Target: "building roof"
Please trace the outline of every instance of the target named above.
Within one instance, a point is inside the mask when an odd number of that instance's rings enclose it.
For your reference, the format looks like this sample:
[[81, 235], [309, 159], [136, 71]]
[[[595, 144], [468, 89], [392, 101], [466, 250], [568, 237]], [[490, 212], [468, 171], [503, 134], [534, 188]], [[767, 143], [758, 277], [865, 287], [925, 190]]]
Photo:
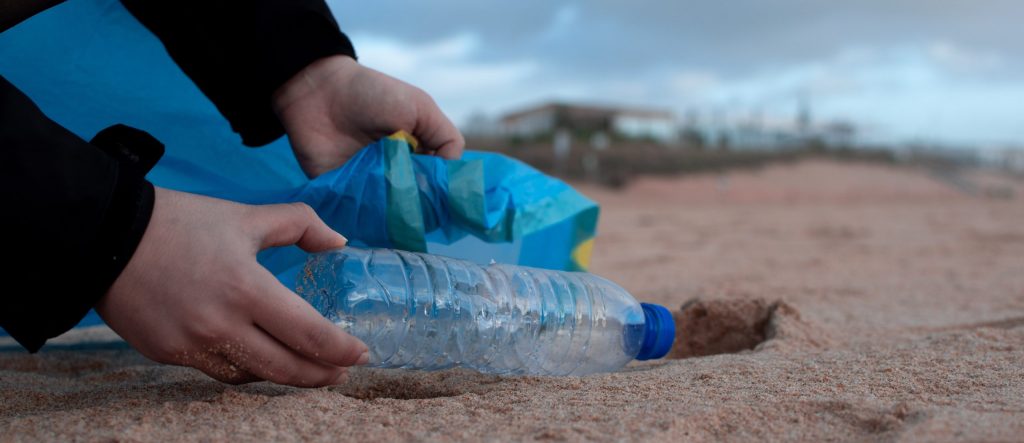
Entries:
[[570, 119], [589, 119], [610, 118], [616, 116], [626, 116], [642, 118], [674, 119], [674, 114], [667, 110], [647, 108], [633, 108], [565, 103], [557, 102], [551, 102], [503, 115], [500, 121], [507, 123], [532, 115], [553, 111], [558, 112]]

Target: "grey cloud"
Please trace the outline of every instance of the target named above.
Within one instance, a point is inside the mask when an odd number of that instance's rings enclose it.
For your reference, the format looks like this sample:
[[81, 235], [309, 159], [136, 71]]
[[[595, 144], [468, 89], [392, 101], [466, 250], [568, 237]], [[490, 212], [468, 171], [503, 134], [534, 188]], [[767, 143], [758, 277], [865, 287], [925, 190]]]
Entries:
[[[408, 42], [431, 40], [459, 33], [474, 33], [482, 39], [482, 50], [474, 57], [483, 60], [527, 58], [540, 61], [554, 71], [574, 73], [598, 70], [605, 73], [627, 73], [634, 70], [678, 66], [712, 69], [724, 75], [741, 74], [753, 69], [830, 57], [843, 49], [856, 46], [881, 47], [949, 41], [975, 50], [996, 52], [1015, 59], [1024, 54], [1024, 34], [1018, 20], [1024, 16], [1024, 2], [1007, 0], [987, 1], [929, 0], [901, 1], [742, 0], [709, 2], [592, 0], [575, 2], [525, 1], [503, 2], [458, 1], [404, 2], [387, 0], [373, 2], [331, 1], [341, 24], [349, 31], [383, 34]], [[551, 35], [550, 30], [559, 11], [574, 7], [576, 20], [564, 34]]]
[[[930, 128], [938, 138], [1022, 140], [1018, 118], [1024, 93], [1024, 28], [1018, 23], [1024, 15], [1024, 0], [802, 0], [646, 1], [585, 0], [560, 2], [537, 0], [505, 1], [470, 1], [440, 0], [424, 2], [329, 0], [342, 27], [353, 36], [372, 35], [393, 39], [411, 48], [461, 35], [472, 35], [480, 44], [462, 61], [487, 66], [522, 63], [539, 67], [526, 78], [501, 88], [502, 92], [476, 91], [437, 97], [462, 117], [477, 106], [494, 113], [549, 98], [669, 107], [682, 111], [745, 113], [754, 112], [786, 116], [794, 113], [798, 100], [811, 100], [824, 117], [850, 119], [869, 126], [884, 122], [892, 136], [916, 135], [920, 128]], [[987, 126], [971, 123], [971, 119], [988, 121]]]

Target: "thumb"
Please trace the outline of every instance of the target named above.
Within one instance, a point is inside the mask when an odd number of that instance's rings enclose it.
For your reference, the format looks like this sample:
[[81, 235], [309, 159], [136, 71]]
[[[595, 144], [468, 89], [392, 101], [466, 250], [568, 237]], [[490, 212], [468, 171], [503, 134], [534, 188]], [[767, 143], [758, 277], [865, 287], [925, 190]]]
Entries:
[[424, 93], [416, 99], [417, 121], [413, 133], [427, 151], [436, 151], [437, 155], [449, 159], [457, 159], [461, 157], [465, 144], [464, 137], [456, 127], [441, 110], [433, 99], [428, 94]]
[[347, 239], [326, 225], [309, 205], [302, 203], [257, 206], [253, 215], [256, 222], [257, 234], [259, 238], [259, 249], [264, 249], [276, 246], [296, 245], [307, 252], [317, 252], [345, 247]]

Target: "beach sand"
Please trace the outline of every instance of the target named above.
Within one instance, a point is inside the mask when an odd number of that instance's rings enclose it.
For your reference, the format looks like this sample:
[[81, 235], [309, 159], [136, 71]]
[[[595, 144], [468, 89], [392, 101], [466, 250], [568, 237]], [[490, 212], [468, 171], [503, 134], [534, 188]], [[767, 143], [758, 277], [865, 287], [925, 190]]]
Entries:
[[[645, 440], [649, 441], [780, 440], [1024, 441], [1024, 187], [1018, 182], [976, 172], [970, 178], [997, 192], [966, 193], [921, 171], [895, 167], [810, 161], [753, 171], [674, 178], [643, 178], [620, 192], [582, 185], [581, 190], [602, 204], [602, 217], [591, 270], [621, 284], [641, 300], [664, 304], [674, 310], [680, 335], [669, 359], [632, 364], [621, 372], [580, 378], [494, 377], [461, 370], [425, 373], [355, 369], [348, 385], [318, 389], [297, 389], [262, 383], [240, 386], [223, 385], [191, 369], [152, 364], [119, 342], [80, 350], [73, 336], [34, 356], [18, 350], [0, 351], [0, 441], [12, 440], [367, 441]], [[110, 339], [110, 331], [76, 332]]]

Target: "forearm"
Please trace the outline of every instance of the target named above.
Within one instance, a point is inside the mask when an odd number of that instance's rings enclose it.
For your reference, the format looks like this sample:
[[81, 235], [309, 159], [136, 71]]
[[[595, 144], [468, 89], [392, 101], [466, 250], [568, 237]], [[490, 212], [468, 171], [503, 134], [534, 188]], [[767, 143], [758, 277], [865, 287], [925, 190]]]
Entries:
[[224, 115], [246, 145], [257, 146], [269, 143], [284, 134], [284, 130], [273, 111], [271, 101], [273, 93], [290, 78], [314, 61], [332, 55], [355, 56], [351, 43], [340, 30], [323, 0], [230, 0], [212, 1], [190, 0], [121, 0], [127, 9], [163, 42], [169, 54]]
[[94, 144], [88, 143], [46, 117], [24, 94], [0, 76], [0, 199], [8, 209], [0, 220], [0, 230], [5, 236], [5, 252], [10, 258], [0, 272], [6, 285], [0, 294], [0, 325], [31, 352], [37, 350], [46, 340], [73, 327], [100, 298], [128, 263], [148, 223], [153, 203], [153, 187], [143, 177], [162, 152], [162, 146], [148, 135], [123, 127], [102, 132]]
[[0, 0], [0, 33], [31, 17], [64, 1], [65, 0]]

